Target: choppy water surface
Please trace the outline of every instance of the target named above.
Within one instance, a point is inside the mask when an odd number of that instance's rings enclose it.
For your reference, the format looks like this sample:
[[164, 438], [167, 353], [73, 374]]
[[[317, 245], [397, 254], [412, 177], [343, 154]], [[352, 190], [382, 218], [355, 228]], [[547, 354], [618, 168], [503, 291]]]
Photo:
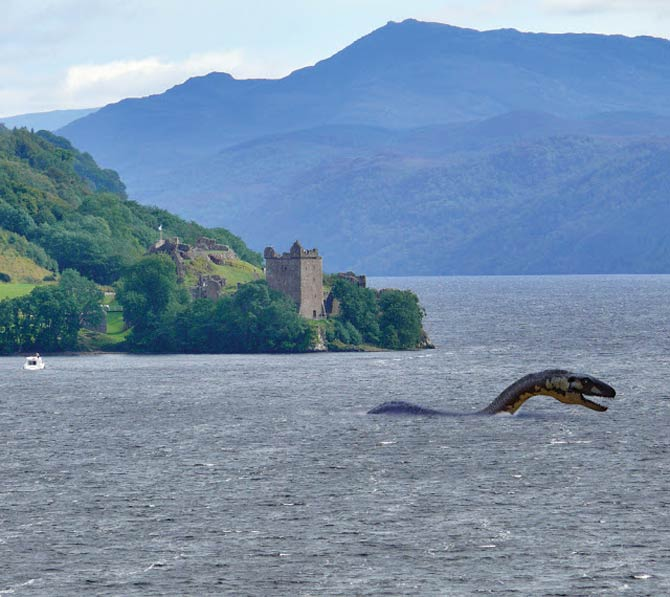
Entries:
[[[610, 595], [661, 595], [670, 593], [670, 480], [669, 461], [670, 277], [547, 277], [539, 278], [416, 278], [372, 280], [378, 286], [410, 287], [418, 292], [428, 312], [426, 326], [438, 350], [415, 353], [339, 354], [290, 356], [50, 357], [45, 372], [22, 372], [20, 358], [0, 358], [0, 595]], [[485, 405], [507, 384], [523, 374], [554, 365], [593, 373], [616, 387], [620, 395], [606, 414], [563, 405], [548, 398], [533, 398], [516, 417], [406, 418], [364, 416], [365, 410], [387, 399], [410, 399], [432, 407], [469, 411]]]

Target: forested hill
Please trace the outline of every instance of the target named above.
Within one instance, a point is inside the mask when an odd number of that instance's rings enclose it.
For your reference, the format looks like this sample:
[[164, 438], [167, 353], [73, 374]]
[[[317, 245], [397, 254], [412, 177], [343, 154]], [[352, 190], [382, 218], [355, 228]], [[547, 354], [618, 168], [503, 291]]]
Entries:
[[158, 226], [162, 224], [166, 234], [191, 242], [200, 236], [209, 236], [231, 246], [241, 258], [257, 264], [261, 263], [260, 255], [249, 250], [241, 239], [222, 228], [208, 229], [180, 218], [161, 209], [141, 205], [127, 198], [124, 186], [116, 172], [99, 168], [89, 154], [79, 152], [65, 139], [45, 131], [34, 133], [24, 129], [8, 129], [0, 125], [0, 254], [5, 275], [18, 273], [37, 281], [36, 277], [56, 271], [71, 268], [100, 283], [110, 283], [117, 279], [124, 267], [136, 261], [157, 238]]
[[670, 234], [667, 230], [670, 140], [670, 41], [663, 39], [582, 34], [537, 34], [508, 30], [483, 32], [411, 20], [383, 26], [327, 59], [279, 80], [237, 80], [222, 72], [194, 78], [159, 95], [121, 101], [67, 125], [61, 132], [101, 162], [119, 171], [135, 199], [164, 207], [185, 217], [230, 226], [257, 250], [268, 244], [286, 247], [297, 238], [309, 246], [318, 246], [332, 270], [354, 270], [374, 274], [474, 274], [670, 272]]

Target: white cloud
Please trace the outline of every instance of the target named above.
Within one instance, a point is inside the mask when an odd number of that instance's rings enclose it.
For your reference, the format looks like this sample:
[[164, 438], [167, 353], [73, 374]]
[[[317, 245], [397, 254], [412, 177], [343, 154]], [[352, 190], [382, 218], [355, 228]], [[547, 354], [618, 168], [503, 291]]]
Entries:
[[278, 58], [267, 59], [251, 56], [239, 49], [229, 51], [194, 54], [182, 60], [173, 61], [152, 57], [135, 60], [121, 60], [95, 64], [78, 64], [70, 66], [66, 71], [35, 79], [8, 67], [0, 68], [0, 73], [5, 70], [12, 84], [0, 89], [0, 116], [5, 116], [63, 108], [85, 108], [105, 105], [129, 97], [139, 97], [159, 93], [192, 77], [207, 74], [214, 71], [230, 73], [237, 78], [283, 77], [293, 69]]
[[64, 84], [64, 93], [74, 99], [84, 95], [117, 99], [121, 97], [143, 95], [154, 92], [161, 91], [166, 87], [182, 81], [190, 76], [202, 74], [216, 70], [230, 71], [238, 69], [242, 62], [240, 51], [229, 52], [201, 54], [190, 57], [183, 61], [171, 62], [152, 57], [136, 60], [122, 60], [99, 64], [89, 64], [75, 65], [68, 68]]
[[229, 73], [238, 78], [251, 78], [261, 76], [284, 76], [290, 70], [281, 65], [249, 58], [240, 50], [231, 50], [224, 52], [210, 52], [193, 55], [181, 61], [167, 61], [154, 57], [150, 57], [138, 60], [122, 60], [99, 64], [85, 64], [75, 65], [68, 68], [62, 88], [62, 97], [68, 105], [79, 106], [102, 105], [128, 97], [135, 97], [158, 93], [191, 77], [205, 74], [215, 71]]

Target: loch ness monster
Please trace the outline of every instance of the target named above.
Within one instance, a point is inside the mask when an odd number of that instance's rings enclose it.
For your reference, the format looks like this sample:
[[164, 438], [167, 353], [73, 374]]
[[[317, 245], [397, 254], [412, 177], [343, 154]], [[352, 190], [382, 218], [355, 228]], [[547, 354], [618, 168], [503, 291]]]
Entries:
[[480, 415], [492, 415], [500, 413], [514, 414], [529, 398], [539, 395], [549, 396], [565, 404], [575, 404], [600, 412], [606, 411], [607, 407], [586, 398], [585, 395], [603, 398], [614, 398], [616, 394], [615, 389], [593, 376], [559, 369], [549, 369], [524, 376], [504, 389], [491, 403], [481, 410], [471, 413], [456, 413], [427, 408], [404, 401], [395, 401], [385, 402], [368, 411], [367, 414], [418, 415], [458, 416], [467, 414]]

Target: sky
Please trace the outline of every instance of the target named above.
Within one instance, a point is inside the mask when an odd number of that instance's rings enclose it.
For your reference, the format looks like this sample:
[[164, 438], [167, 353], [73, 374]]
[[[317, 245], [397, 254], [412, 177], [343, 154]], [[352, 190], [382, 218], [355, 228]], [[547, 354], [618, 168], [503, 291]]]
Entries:
[[484, 30], [507, 28], [538, 32], [585, 32], [670, 38], [670, 0], [0, 0], [0, 117], [59, 109], [98, 107], [128, 97], [139, 97], [161, 92], [192, 77], [215, 71], [227, 72], [238, 78], [277, 78], [328, 57], [385, 23], [410, 18]]

